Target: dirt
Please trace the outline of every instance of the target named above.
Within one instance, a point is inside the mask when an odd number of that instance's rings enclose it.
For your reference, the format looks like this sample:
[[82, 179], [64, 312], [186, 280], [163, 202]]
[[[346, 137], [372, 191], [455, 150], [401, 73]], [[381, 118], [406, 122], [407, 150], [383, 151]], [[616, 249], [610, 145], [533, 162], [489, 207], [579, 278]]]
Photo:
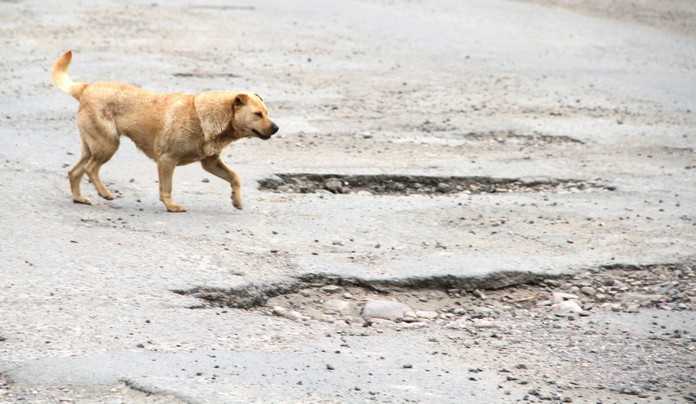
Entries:
[[[531, 284], [492, 290], [432, 289], [381, 289], [377, 292], [369, 289], [352, 287], [328, 288], [324, 287], [299, 289], [296, 293], [274, 297], [257, 309], [268, 315], [278, 315], [277, 307], [283, 307], [300, 316], [289, 318], [295, 321], [323, 321], [335, 324], [343, 335], [360, 335], [389, 332], [430, 332], [438, 334], [434, 329], [457, 330], [456, 334], [448, 336], [466, 349], [490, 346], [500, 353], [522, 352], [533, 357], [514, 363], [507, 358], [496, 371], [508, 374], [506, 384], [530, 385], [527, 400], [585, 402], [590, 399], [575, 382], [582, 377], [583, 363], [592, 363], [594, 388], [606, 389], [629, 399], [680, 401], [689, 399], [696, 381], [696, 365], [690, 360], [696, 339], [696, 328], [680, 322], [692, 319], [690, 314], [696, 309], [696, 265], [655, 265], [643, 267], [613, 267]], [[366, 301], [383, 299], [398, 301], [407, 305], [414, 311], [414, 315], [393, 321], [362, 318], [360, 312]], [[649, 321], [646, 334], [631, 338], [631, 347], [627, 347], [624, 339], [636, 330], [613, 330], [616, 313], [620, 313], [619, 318], [633, 314], [635, 321]], [[537, 362], [534, 353], [541, 350], [558, 355], [571, 366], [549, 378], [545, 366]], [[551, 302], [554, 292], [568, 291], [576, 295], [564, 296], [579, 301], [584, 312], [566, 314], [557, 312]], [[639, 353], [643, 349], [660, 352], [658, 360], [645, 368]], [[347, 312], [339, 313], [326, 302], [338, 300], [349, 302], [352, 306]], [[625, 372], [608, 383], [602, 374], [614, 374], [617, 364]], [[662, 322], [672, 316], [676, 322]]]
[[[507, 381], [499, 388], [506, 389], [508, 385], [529, 386], [524, 401], [587, 402], [604, 390], [622, 400], [681, 402], [692, 398], [696, 374], [691, 352], [696, 343], [696, 330], [692, 322], [696, 301], [696, 264], [691, 263], [638, 266], [616, 265], [593, 269], [574, 275], [532, 280], [528, 283], [502, 287], [497, 283], [470, 284], [464, 289], [450, 288], [454, 283], [440, 282], [440, 288], [433, 288], [437, 281], [424, 279], [407, 287], [350, 279], [305, 279], [301, 284], [267, 291], [263, 298], [240, 306], [239, 293], [193, 293], [206, 303], [196, 308], [240, 307], [314, 327], [315, 322], [331, 323], [341, 336], [364, 336], [388, 333], [423, 333], [444, 336], [466, 351], [489, 350], [508, 357], [498, 365], [490, 364]], [[367, 302], [387, 300], [407, 305], [411, 312], [393, 321], [365, 317], [364, 307]], [[536, 354], [543, 350], [557, 361], [551, 378], [545, 364], [538, 362]], [[562, 312], [558, 303], [568, 300], [578, 302], [582, 312]], [[660, 353], [646, 368], [640, 352], [645, 349]], [[591, 362], [593, 375], [584, 374], [582, 369]], [[473, 380], [481, 368], [471, 368]], [[631, 327], [630, 322], [642, 322], [641, 326]], [[442, 337], [432, 337], [433, 343]], [[616, 375], [617, 366], [623, 371]], [[448, 353], [435, 351], [433, 355]]]
[[[526, 307], [540, 303], [555, 289], [582, 297], [587, 309], [600, 307], [614, 311], [630, 312], [642, 308], [658, 308], [671, 311], [696, 310], [696, 263], [679, 264], [660, 264], [640, 266], [610, 265], [592, 269], [575, 275], [565, 275], [542, 277], [530, 274], [525, 278], [512, 274], [507, 277], [503, 274], [482, 279], [470, 278], [457, 279], [453, 277], [385, 280], [371, 280], [330, 276], [305, 275], [293, 282], [264, 285], [250, 285], [234, 290], [196, 288], [174, 292], [181, 295], [192, 295], [216, 307], [226, 307], [252, 309], [258, 306], [273, 306], [280, 302], [286, 302], [292, 310], [322, 302], [317, 298], [335, 295], [341, 297], [339, 291], [349, 293], [350, 299], [362, 302], [380, 296], [387, 296], [411, 305], [414, 309], [452, 311], [447, 308], [454, 304], [465, 307], [475, 299], [468, 299], [466, 303], [458, 302], [458, 298], [474, 296], [480, 300], [484, 290], [492, 297], [516, 303], [526, 303]], [[427, 296], [428, 307], [420, 307], [423, 296]], [[527, 295], [523, 298], [514, 298], [518, 294]]]

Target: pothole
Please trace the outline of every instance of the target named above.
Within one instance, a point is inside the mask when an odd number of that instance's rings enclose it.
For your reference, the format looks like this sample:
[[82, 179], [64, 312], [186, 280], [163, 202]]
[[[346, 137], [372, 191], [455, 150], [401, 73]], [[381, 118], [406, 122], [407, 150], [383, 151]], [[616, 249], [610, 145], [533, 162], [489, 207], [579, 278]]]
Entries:
[[202, 78], [206, 79], [217, 78], [239, 78], [240, 76], [236, 74], [232, 73], [222, 72], [207, 72], [196, 71], [192, 72], [179, 72], [171, 74], [175, 77], [188, 78]]
[[192, 6], [191, 8], [196, 9], [206, 10], [223, 11], [252, 11], [256, 10], [256, 7], [251, 5], [211, 5], [203, 4], [201, 5]]
[[670, 263], [641, 266], [623, 265], [603, 266], [574, 275], [546, 276], [529, 273], [504, 272], [481, 278], [457, 277], [453, 276], [412, 278], [398, 280], [366, 280], [319, 274], [307, 275], [277, 284], [253, 285], [232, 289], [202, 288], [173, 291], [178, 294], [193, 296], [202, 300], [203, 304], [192, 308], [232, 307], [258, 311], [265, 314], [283, 317], [295, 321], [320, 321], [365, 326], [375, 322], [397, 324], [401, 327], [441, 326], [448, 328], [487, 327], [487, 319], [502, 312], [520, 310], [561, 317], [572, 317], [600, 311], [635, 312], [643, 308], [653, 308], [672, 311], [696, 310], [696, 264]]
[[[480, 289], [487, 290], [498, 289], [514, 285], [538, 282], [547, 277], [529, 272], [497, 272], [483, 277], [464, 277], [444, 275], [440, 276], [366, 280], [360, 278], [329, 274], [307, 274], [273, 283], [249, 284], [234, 288], [217, 288], [197, 287], [190, 289], [183, 289], [173, 290], [174, 293], [193, 296], [204, 301], [211, 306], [248, 309], [265, 305], [268, 300], [277, 296], [296, 294], [305, 289], [317, 289], [327, 286], [357, 288], [379, 294], [388, 294], [393, 291], [400, 290], [442, 290], [459, 289], [469, 291]], [[203, 309], [206, 305], [191, 307]]]
[[453, 134], [453, 136], [467, 141], [476, 142], [493, 142], [501, 144], [509, 144], [529, 146], [540, 145], [585, 144], [582, 140], [566, 135], [547, 134], [536, 131], [521, 132], [511, 129], [505, 129], [478, 131], [463, 132], [457, 127], [453, 125], [447, 119], [441, 123], [426, 120], [421, 123], [416, 125], [407, 125], [404, 130], [427, 134], [434, 133], [440, 133], [444, 132]]
[[128, 397], [133, 402], [164, 403], [191, 403], [190, 399], [183, 398], [172, 392], [149, 386], [147, 386], [132, 379], [127, 378], [123, 378], [118, 381], [122, 384], [123, 388], [122, 388]]
[[462, 193], [474, 194], [485, 193], [534, 192], [575, 192], [599, 190], [604, 191], [614, 191], [615, 187], [604, 183], [599, 180], [589, 181], [574, 179], [540, 178], [499, 178], [479, 176], [466, 177], [460, 176], [389, 175], [387, 174], [367, 175], [320, 174], [312, 173], [278, 173], [273, 176], [259, 181], [259, 189], [287, 193], [313, 193], [325, 191], [337, 194], [364, 193], [379, 195], [449, 194]]
[[495, 142], [501, 144], [510, 144], [530, 146], [537, 145], [570, 144], [584, 144], [583, 140], [564, 135], [549, 135], [538, 132], [534, 132], [527, 134], [522, 134], [512, 130], [494, 130], [496, 131], [474, 132], [466, 132], [460, 136], [466, 140], [471, 141], [482, 142], [486, 141]]

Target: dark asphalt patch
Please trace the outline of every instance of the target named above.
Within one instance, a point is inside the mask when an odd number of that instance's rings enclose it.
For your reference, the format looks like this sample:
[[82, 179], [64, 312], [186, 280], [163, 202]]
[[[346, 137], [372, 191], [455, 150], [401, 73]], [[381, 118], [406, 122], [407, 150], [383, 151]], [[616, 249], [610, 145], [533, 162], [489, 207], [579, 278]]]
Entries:
[[233, 73], [229, 73], [199, 72], [178, 72], [171, 74], [175, 77], [190, 78], [203, 78], [207, 79], [214, 78], [238, 78], [242, 76]]
[[501, 130], [497, 131], [469, 132], [461, 134], [461, 138], [468, 141], [473, 141], [477, 142], [488, 141], [504, 144], [510, 144], [530, 146], [535, 145], [573, 144], [584, 144], [583, 140], [564, 135], [551, 135], [535, 132], [527, 134], [509, 130]]
[[450, 194], [463, 193], [473, 194], [486, 193], [534, 192], [575, 192], [596, 190], [613, 191], [615, 187], [596, 181], [588, 181], [576, 179], [532, 178], [498, 178], [478, 176], [474, 177], [450, 176], [394, 175], [355, 175], [298, 173], [279, 173], [259, 181], [259, 189], [269, 191], [287, 193], [311, 193], [326, 191], [336, 194], [346, 194], [363, 191], [376, 195]]
[[252, 11], [256, 10], [256, 6], [246, 5], [198, 5], [190, 7], [193, 9], [212, 10], [223, 11]]

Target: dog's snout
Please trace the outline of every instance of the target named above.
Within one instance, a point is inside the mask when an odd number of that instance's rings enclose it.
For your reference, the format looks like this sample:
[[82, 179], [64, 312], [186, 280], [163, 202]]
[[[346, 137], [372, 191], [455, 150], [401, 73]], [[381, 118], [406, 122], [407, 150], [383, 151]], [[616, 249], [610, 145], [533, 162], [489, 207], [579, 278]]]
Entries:
[[271, 134], [274, 134], [278, 132], [279, 128], [275, 123], [272, 123], [271, 128]]

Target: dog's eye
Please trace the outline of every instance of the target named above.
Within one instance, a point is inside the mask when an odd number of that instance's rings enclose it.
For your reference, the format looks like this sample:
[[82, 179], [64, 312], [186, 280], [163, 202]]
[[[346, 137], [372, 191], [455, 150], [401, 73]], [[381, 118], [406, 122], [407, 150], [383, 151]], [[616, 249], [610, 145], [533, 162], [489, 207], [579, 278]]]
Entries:
[[264, 117], [263, 116], [263, 113], [261, 112], [255, 112], [255, 115], [259, 117], [260, 118]]

